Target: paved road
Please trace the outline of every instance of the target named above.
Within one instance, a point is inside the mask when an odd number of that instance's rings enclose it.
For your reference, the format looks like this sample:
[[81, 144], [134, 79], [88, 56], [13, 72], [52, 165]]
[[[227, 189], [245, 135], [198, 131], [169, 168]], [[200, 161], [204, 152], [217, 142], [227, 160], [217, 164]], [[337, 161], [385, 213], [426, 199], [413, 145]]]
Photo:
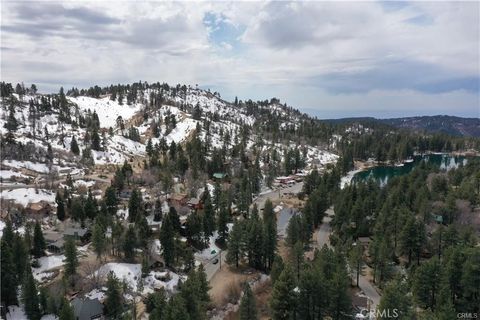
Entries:
[[[213, 258], [208, 261], [210, 262], [205, 263], [204, 266], [207, 278], [207, 281], [210, 281], [211, 279], [221, 267], [224, 268], [226, 267], [226, 259], [227, 251], [223, 250]], [[213, 264], [214, 259], [219, 259], [219, 263]], [[220, 258], [221, 255], [221, 260]]]
[[[317, 240], [319, 248], [322, 248], [325, 244], [330, 247], [329, 237], [332, 231], [330, 224], [332, 217], [334, 214], [334, 208], [330, 207], [326, 212], [328, 214], [324, 218], [322, 223], [318, 231], [318, 235]], [[364, 275], [360, 275], [359, 280], [359, 287], [364, 293], [372, 302], [372, 308], [376, 309], [380, 302], [380, 296], [377, 291], [367, 278]]]
[[[91, 180], [96, 181], [102, 183], [106, 183], [110, 184], [111, 180], [102, 178], [100, 178], [96, 175], [73, 175], [71, 177], [73, 181], [78, 180]], [[3, 190], [10, 190], [24, 188], [34, 188], [38, 187], [42, 185], [42, 183], [37, 183], [39, 184], [17, 184], [13, 185], [7, 184], [0, 184], [0, 191]], [[54, 184], [65, 183], [66, 181], [66, 177], [62, 178], [54, 181]], [[41, 177], [40, 175], [36, 178]]]
[[330, 246], [329, 237], [332, 231], [330, 224], [332, 218], [330, 217], [334, 215], [334, 211], [332, 206], [326, 211], [327, 215], [323, 218], [322, 224], [320, 226], [318, 233], [317, 239], [318, 243], [318, 247], [321, 249], [324, 245]]

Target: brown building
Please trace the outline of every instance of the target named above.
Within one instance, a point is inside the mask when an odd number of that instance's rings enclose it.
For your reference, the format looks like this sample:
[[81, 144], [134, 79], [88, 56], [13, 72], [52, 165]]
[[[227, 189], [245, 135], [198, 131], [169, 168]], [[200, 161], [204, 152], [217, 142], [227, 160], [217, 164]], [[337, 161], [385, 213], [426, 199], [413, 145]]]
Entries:
[[48, 215], [53, 212], [54, 208], [51, 204], [45, 201], [38, 201], [40, 202], [33, 203], [29, 203], [26, 208], [26, 213], [33, 216], [37, 217], [44, 216]]

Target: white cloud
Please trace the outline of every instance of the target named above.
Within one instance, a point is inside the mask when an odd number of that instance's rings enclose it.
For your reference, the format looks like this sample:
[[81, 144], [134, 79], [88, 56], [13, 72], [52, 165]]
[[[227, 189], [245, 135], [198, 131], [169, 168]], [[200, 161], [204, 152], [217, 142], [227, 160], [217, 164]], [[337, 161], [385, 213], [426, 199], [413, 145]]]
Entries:
[[[422, 106], [431, 113], [448, 100], [444, 95], [457, 99], [472, 116], [478, 111], [478, 93], [471, 92], [479, 73], [479, 2], [434, 2], [414, 2], [391, 11], [378, 2], [103, 2], [91, 3], [73, 1], [62, 3], [50, 2], [39, 4], [28, 2], [20, 3], [2, 2], [2, 80], [36, 82], [42, 90], [55, 91], [61, 86], [85, 86], [142, 80], [207, 85], [214, 88], [230, 98], [237, 95], [247, 98], [265, 98], [274, 95], [298, 107], [323, 108], [327, 105], [348, 108], [354, 113], [368, 101], [375, 110], [400, 107], [388, 99], [411, 105]], [[208, 12], [222, 20], [245, 32], [238, 38], [212, 44], [211, 31], [219, 27], [205, 25], [204, 18]], [[409, 67], [416, 78], [409, 82]], [[398, 63], [406, 69], [398, 75]], [[438, 85], [438, 94], [430, 89]], [[426, 70], [427, 74], [419, 74], [419, 70]], [[388, 82], [390, 86], [383, 86], [382, 81]]]

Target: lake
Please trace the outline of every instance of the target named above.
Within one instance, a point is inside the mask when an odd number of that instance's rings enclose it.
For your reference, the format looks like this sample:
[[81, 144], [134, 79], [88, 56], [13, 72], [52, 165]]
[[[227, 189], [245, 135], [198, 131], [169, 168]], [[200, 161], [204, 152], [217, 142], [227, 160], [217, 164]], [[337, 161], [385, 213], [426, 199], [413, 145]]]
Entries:
[[404, 163], [402, 166], [378, 166], [356, 173], [353, 177], [352, 181], [365, 181], [369, 179], [373, 179], [383, 186], [387, 183], [390, 178], [406, 174], [412, 171], [413, 168], [423, 162], [427, 162], [438, 166], [444, 170], [449, 170], [453, 168], [457, 168], [460, 164], [466, 165], [468, 159], [464, 156], [456, 156], [445, 154], [429, 154], [431, 155], [415, 156], [412, 160], [414, 161]]

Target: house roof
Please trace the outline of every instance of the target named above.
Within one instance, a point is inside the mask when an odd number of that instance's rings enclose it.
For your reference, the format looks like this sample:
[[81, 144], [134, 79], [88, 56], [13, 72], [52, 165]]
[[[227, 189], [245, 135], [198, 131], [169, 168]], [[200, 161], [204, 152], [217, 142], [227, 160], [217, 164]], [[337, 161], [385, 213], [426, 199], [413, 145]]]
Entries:
[[188, 202], [189, 204], [196, 205], [200, 203], [200, 200], [196, 198], [190, 198], [190, 200]]
[[75, 318], [79, 320], [90, 320], [100, 316], [103, 314], [103, 304], [97, 299], [92, 299], [84, 298], [86, 299], [74, 298], [71, 303], [74, 310]]
[[226, 173], [214, 173], [213, 176], [214, 178], [221, 179], [225, 177], [226, 177]]
[[64, 235], [70, 236], [74, 236], [76, 235], [82, 237], [86, 235], [88, 231], [88, 229], [84, 228], [68, 228], [64, 230]]
[[50, 206], [51, 205], [47, 202], [43, 201], [38, 201], [40, 202], [33, 203], [29, 203], [27, 207], [28, 209], [36, 211], [39, 211], [45, 208], [49, 208]]

